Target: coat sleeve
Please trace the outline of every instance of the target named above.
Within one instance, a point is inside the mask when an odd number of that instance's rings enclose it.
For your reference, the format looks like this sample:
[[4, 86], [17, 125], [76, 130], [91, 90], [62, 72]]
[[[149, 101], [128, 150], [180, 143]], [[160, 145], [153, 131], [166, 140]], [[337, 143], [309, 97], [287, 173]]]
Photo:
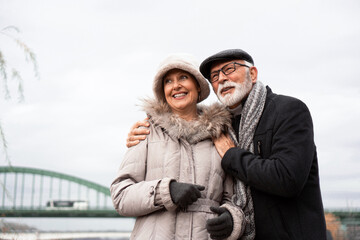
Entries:
[[115, 209], [120, 215], [134, 217], [142, 216], [164, 208], [164, 205], [155, 205], [155, 199], [156, 187], [160, 186], [161, 190], [160, 195], [167, 198], [161, 201], [170, 205], [168, 198], [170, 196], [168, 184], [172, 180], [166, 178], [149, 181], [145, 181], [147, 159], [148, 137], [146, 140], [142, 141], [137, 145], [128, 149], [122, 162], [116, 178], [112, 183], [110, 187], [111, 196]]
[[234, 193], [233, 192], [233, 181], [231, 176], [227, 175], [223, 185], [224, 187], [223, 198], [221, 207], [223, 207], [227, 209], [230, 213], [232, 217], [233, 221], [233, 230], [231, 234], [227, 239], [228, 240], [235, 240], [239, 238], [243, 233], [245, 229], [246, 224], [245, 215], [241, 208], [235, 205], [231, 200]]
[[263, 158], [250, 152], [240, 148], [231, 148], [225, 154], [222, 160], [222, 168], [229, 174], [251, 186], [259, 190], [275, 195], [286, 197], [293, 197], [299, 195], [309, 177], [310, 171], [316, 152], [313, 140], [313, 127], [310, 113], [305, 104], [298, 100], [290, 98], [284, 103], [282, 103], [274, 109], [275, 118], [270, 140], [270, 153], [267, 158]]

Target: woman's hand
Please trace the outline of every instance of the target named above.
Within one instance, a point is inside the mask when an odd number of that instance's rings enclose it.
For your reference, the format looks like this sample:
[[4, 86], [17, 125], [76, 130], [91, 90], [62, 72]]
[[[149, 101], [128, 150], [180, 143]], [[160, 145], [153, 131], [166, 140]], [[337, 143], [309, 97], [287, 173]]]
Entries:
[[126, 146], [129, 148], [136, 145], [140, 143], [140, 141], [145, 140], [147, 135], [151, 132], [146, 128], [150, 126], [149, 122], [146, 120], [149, 120], [149, 118], [145, 118], [143, 121], [139, 121], [134, 124], [131, 128], [127, 138], [126, 141]]
[[226, 208], [222, 207], [210, 207], [210, 210], [215, 213], [219, 215], [218, 217], [210, 219], [207, 220], [206, 228], [212, 239], [224, 239], [228, 238], [231, 234], [233, 230], [233, 220], [231, 214]]
[[187, 206], [190, 205], [196, 201], [197, 201], [197, 199], [201, 197], [201, 191], [205, 190], [204, 186], [187, 183], [172, 181], [169, 186], [170, 190], [170, 193], [172, 201], [182, 209], [186, 209]]
[[223, 158], [223, 157], [228, 150], [233, 147], [236, 147], [232, 140], [228, 134], [222, 134], [217, 138], [213, 138], [213, 142], [221, 158]]

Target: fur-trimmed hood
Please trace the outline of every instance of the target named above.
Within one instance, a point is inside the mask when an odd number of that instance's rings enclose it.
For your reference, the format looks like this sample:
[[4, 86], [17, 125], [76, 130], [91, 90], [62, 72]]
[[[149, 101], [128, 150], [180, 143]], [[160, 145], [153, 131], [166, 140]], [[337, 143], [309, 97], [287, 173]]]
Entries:
[[198, 110], [199, 116], [196, 120], [188, 121], [181, 118], [177, 115], [173, 113], [167, 103], [163, 103], [155, 100], [156, 99], [144, 99], [142, 104], [143, 110], [147, 113], [151, 123], [164, 129], [172, 138], [177, 139], [184, 138], [191, 144], [210, 138], [219, 136], [223, 132], [227, 132], [230, 127], [231, 129], [231, 115], [226, 108], [219, 103], [215, 103], [209, 106], [198, 105]]

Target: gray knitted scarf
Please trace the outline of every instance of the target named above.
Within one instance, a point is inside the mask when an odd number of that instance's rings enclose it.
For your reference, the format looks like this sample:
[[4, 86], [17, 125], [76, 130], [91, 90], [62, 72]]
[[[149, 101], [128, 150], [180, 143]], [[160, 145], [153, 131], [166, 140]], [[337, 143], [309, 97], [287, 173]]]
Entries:
[[[230, 130], [230, 134], [237, 146], [241, 148], [249, 151], [254, 153], [253, 137], [258, 123], [262, 114], [264, 108], [266, 97], [267, 92], [265, 86], [258, 80], [254, 85], [242, 109], [241, 114], [241, 118], [239, 126], [239, 133], [235, 133]], [[251, 240], [255, 238], [255, 225], [253, 204], [250, 187], [246, 185], [241, 181], [237, 179], [235, 186], [235, 194], [233, 198], [234, 203], [243, 209], [245, 217], [247, 223], [245, 228], [244, 233], [240, 239], [243, 240]], [[239, 140], [238, 143], [235, 134], [239, 134]]]

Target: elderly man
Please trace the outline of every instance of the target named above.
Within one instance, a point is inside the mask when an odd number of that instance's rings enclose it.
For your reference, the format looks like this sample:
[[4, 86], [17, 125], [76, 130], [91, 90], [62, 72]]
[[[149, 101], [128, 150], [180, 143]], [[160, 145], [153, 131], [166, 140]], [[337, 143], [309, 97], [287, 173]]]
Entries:
[[[213, 141], [222, 159], [222, 166], [226, 173], [231, 174], [238, 182], [234, 201], [240, 201], [246, 192], [251, 192], [252, 199], [248, 204], [253, 206], [255, 217], [256, 239], [290, 239], [319, 240], [326, 239], [326, 228], [320, 189], [316, 148], [314, 141], [312, 119], [309, 111], [305, 104], [298, 99], [273, 93], [269, 87], [265, 87], [257, 78], [257, 69], [251, 56], [241, 49], [230, 49], [214, 54], [203, 61], [200, 67], [200, 71], [210, 82], [220, 101], [225, 104], [233, 115], [233, 131]], [[137, 128], [147, 124], [143, 122], [137, 122], [133, 127], [128, 137], [127, 146], [132, 146], [145, 137], [147, 130]]]

